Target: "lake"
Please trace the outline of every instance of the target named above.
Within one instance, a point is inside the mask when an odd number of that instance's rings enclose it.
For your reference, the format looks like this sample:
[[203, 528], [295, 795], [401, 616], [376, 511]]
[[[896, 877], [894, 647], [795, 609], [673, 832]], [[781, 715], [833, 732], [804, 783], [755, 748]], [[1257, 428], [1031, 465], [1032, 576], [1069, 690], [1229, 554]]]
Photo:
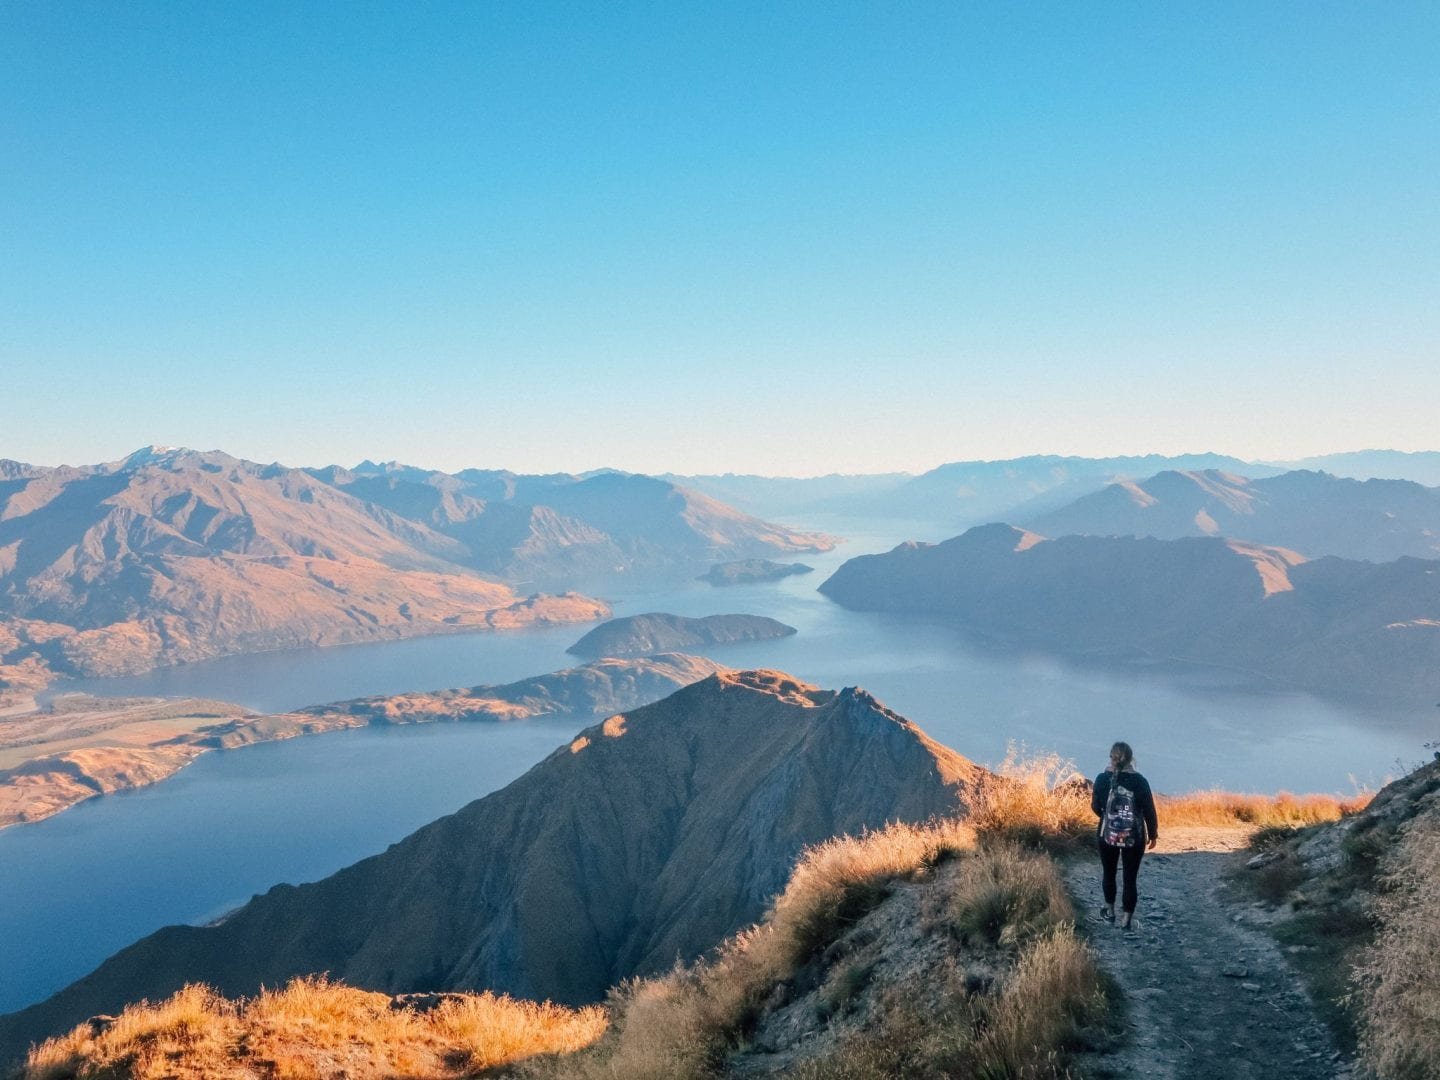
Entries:
[[[312, 881], [391, 844], [425, 823], [507, 784], [585, 724], [575, 719], [348, 731], [204, 755], [174, 778], [146, 789], [91, 801], [44, 822], [0, 831], [0, 1013], [37, 1001], [79, 977], [116, 950], [167, 923], [208, 921], [276, 883]], [[981, 648], [944, 626], [844, 610], [814, 590], [846, 557], [887, 548], [909, 536], [937, 540], [954, 532], [919, 523], [893, 524], [888, 528], [811, 520], [800, 524], [839, 531], [853, 538], [837, 552], [804, 558], [817, 572], [762, 585], [717, 588], [695, 580], [653, 590], [607, 591], [619, 615], [658, 610], [687, 615], [740, 612], [772, 616], [800, 630], [790, 638], [712, 649], [711, 656], [734, 667], [775, 667], [822, 686], [861, 685], [948, 745], [983, 763], [998, 763], [1012, 742], [1061, 753], [1092, 775], [1103, 767], [1109, 743], [1123, 737], [1135, 747], [1139, 766], [1161, 792], [1203, 789], [1352, 791], [1357, 783], [1372, 786], [1421, 758], [1436, 729], [1434, 710], [1361, 708], [1297, 693], [1254, 690], [1208, 669], [1139, 674], [1082, 667], [1043, 654]], [[588, 629], [582, 625], [506, 634], [478, 634], [239, 657], [167, 669], [139, 677], [66, 683], [63, 689], [105, 694], [164, 694], [220, 698], [268, 712], [370, 694], [509, 681], [577, 663], [563, 651]]]

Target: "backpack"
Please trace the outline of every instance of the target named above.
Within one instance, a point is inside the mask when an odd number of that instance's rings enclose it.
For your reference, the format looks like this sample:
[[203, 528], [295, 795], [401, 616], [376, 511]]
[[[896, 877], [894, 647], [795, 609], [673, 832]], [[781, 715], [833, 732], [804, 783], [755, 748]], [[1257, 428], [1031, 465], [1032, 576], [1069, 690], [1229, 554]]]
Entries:
[[1103, 842], [1115, 847], [1127, 848], [1136, 846], [1138, 839], [1135, 793], [1119, 783], [1119, 778], [1117, 773], [1112, 778], [1103, 816], [1101, 822], [1101, 838]]

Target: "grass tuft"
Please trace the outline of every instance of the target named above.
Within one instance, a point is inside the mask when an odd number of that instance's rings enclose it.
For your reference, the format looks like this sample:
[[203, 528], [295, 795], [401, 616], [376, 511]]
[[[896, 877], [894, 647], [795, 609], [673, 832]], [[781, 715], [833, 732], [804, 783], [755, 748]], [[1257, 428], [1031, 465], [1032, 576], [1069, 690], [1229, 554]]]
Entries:
[[964, 864], [949, 906], [952, 922], [965, 936], [992, 944], [1016, 944], [1073, 919], [1073, 910], [1054, 864], [1049, 858], [1007, 842], [985, 846]]
[[1077, 771], [1072, 763], [1055, 754], [1029, 754], [1025, 748], [1012, 744], [999, 768], [976, 784], [970, 795], [970, 821], [981, 835], [1027, 846], [1057, 849], [1079, 846], [1094, 838], [1096, 820], [1090, 805], [1089, 781]]
[[448, 995], [429, 1011], [392, 1007], [392, 998], [334, 983], [323, 977], [307, 977], [249, 999], [230, 1001], [204, 986], [191, 984], [159, 1004], [138, 1003], [107, 1025], [82, 1024], [67, 1035], [49, 1040], [32, 1051], [21, 1080], [139, 1080], [266, 1077], [275, 1080], [308, 1080], [344, 1076], [425, 1076], [439, 1078], [471, 1076], [488, 1068], [536, 1056], [572, 1052], [597, 1040], [608, 1025], [603, 1008], [572, 1009], [515, 1000], [494, 994]]

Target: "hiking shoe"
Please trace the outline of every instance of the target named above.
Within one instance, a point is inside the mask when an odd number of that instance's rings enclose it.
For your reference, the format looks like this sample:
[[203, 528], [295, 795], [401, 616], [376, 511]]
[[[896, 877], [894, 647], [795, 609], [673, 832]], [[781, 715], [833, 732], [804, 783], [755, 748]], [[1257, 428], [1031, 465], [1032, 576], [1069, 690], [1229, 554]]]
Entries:
[[1106, 921], [1113, 923], [1116, 917], [1113, 908], [1103, 905], [1099, 912], [1100, 917]]
[[1133, 917], [1131, 913], [1124, 913], [1121, 920], [1120, 925], [1123, 930], [1128, 931], [1133, 930]]

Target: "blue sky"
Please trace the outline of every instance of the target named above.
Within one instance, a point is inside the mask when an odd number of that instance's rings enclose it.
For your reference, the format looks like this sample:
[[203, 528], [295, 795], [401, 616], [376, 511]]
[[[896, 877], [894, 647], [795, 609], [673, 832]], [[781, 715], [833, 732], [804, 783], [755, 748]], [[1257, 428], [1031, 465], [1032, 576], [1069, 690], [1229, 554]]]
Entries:
[[111, 460], [144, 443], [184, 444], [301, 465], [390, 457], [431, 466], [809, 473], [923, 468], [961, 458], [1214, 449], [1271, 459], [1365, 446], [1440, 449], [1440, 5], [1428, 4], [1112, 3], [1014, 4], [10, 3], [0, 18], [0, 455], [45, 463]]

